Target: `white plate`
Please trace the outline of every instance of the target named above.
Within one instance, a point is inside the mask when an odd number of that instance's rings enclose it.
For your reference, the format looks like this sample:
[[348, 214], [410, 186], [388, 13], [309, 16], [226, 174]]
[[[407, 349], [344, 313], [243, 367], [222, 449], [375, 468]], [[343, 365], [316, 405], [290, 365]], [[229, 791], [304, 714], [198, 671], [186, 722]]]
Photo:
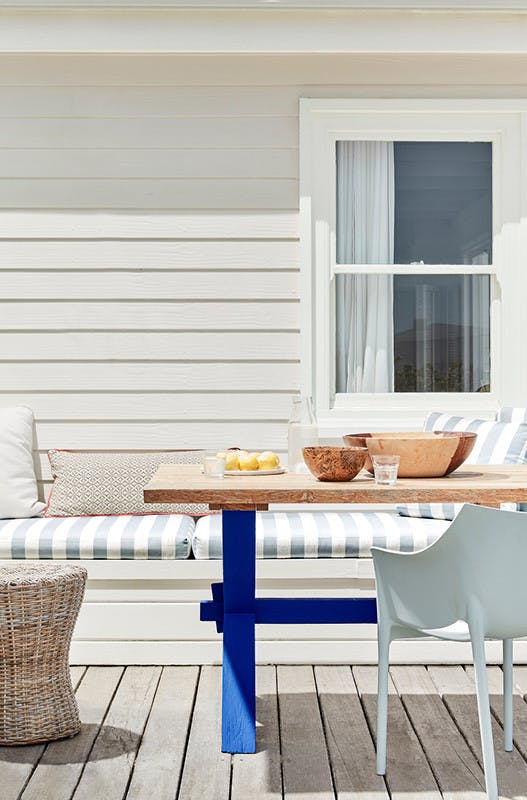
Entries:
[[285, 467], [280, 466], [273, 469], [267, 470], [226, 470], [224, 474], [225, 477], [232, 476], [263, 476], [283, 474], [287, 471]]

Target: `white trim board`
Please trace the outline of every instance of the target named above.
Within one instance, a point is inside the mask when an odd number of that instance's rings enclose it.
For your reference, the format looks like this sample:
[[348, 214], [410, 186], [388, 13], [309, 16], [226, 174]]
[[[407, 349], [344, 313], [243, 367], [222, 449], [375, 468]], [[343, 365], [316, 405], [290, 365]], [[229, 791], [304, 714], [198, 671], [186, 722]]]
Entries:
[[268, 0], [0, 0], [0, 7], [49, 9], [57, 8], [159, 8], [198, 9], [244, 9], [265, 8], [270, 13], [279, 9], [345, 9], [383, 12], [387, 10], [428, 12], [447, 11], [456, 13], [468, 11], [478, 12], [489, 11], [504, 13], [519, 13], [527, 11], [527, 0], [273, 0], [271, 5]]
[[200, 53], [207, 54], [240, 53], [254, 54], [263, 53], [419, 53], [425, 55], [444, 53], [514, 54], [527, 52], [527, 14], [517, 8], [506, 14], [493, 8], [468, 9], [454, 13], [453, 9], [416, 12], [413, 8], [353, 9], [346, 7], [291, 7], [287, 8], [247, 7], [240, 14], [240, 7], [216, 7], [124, 6], [24, 6], [0, 5], [0, 53]]

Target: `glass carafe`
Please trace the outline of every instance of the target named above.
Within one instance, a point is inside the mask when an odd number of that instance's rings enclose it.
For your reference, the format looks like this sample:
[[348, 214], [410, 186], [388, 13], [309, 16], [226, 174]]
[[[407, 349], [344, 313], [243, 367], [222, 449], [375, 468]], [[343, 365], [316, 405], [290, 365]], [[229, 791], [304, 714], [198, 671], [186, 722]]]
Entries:
[[308, 446], [314, 446], [318, 445], [318, 431], [312, 405], [311, 398], [307, 397], [298, 396], [293, 399], [292, 409], [288, 429], [288, 467], [290, 472], [306, 472], [308, 471], [303, 459], [302, 452], [302, 448]]

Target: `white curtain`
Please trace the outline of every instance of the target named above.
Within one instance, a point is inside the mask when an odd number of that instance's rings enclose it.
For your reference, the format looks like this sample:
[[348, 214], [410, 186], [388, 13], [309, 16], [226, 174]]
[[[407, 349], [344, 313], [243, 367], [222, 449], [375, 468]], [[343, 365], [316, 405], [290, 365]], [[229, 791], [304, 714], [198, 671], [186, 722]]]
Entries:
[[[389, 264], [394, 262], [394, 150], [392, 142], [339, 141], [337, 145], [337, 261], [342, 264], [365, 263]], [[337, 344], [337, 392], [392, 392], [394, 388], [393, 309], [393, 277], [384, 275], [338, 275], [337, 280], [336, 303]]]

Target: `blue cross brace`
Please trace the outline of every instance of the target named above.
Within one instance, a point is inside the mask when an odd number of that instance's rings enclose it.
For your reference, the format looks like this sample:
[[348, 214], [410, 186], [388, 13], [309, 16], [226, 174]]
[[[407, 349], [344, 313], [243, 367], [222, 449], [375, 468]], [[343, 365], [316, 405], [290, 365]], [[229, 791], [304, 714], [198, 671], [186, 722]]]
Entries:
[[256, 515], [254, 510], [223, 510], [222, 515], [223, 559], [223, 584], [212, 584], [212, 601], [202, 601], [200, 609], [200, 620], [216, 622], [217, 631], [223, 634], [222, 711], [222, 751], [232, 753], [254, 753], [256, 749], [255, 634], [255, 624], [375, 624], [377, 620], [376, 598], [255, 598]]

